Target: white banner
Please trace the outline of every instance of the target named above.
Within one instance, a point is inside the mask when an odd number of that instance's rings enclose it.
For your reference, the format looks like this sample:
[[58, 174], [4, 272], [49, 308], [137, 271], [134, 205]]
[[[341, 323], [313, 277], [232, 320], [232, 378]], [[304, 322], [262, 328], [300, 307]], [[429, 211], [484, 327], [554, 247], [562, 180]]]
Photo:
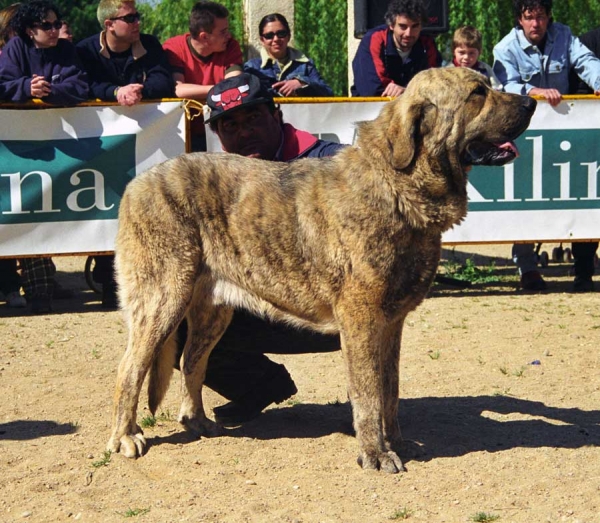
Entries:
[[117, 213], [122, 191], [130, 179], [155, 164], [185, 152], [185, 114], [179, 101], [158, 103], [140, 104], [132, 107], [110, 106], [90, 106], [73, 108], [0, 110], [0, 116], [4, 122], [0, 148], [0, 256], [113, 251], [117, 226]]

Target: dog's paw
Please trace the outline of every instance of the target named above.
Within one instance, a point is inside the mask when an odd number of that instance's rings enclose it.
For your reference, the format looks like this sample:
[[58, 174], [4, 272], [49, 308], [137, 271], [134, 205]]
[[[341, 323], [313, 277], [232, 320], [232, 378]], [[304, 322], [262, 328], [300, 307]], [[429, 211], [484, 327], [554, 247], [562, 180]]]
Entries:
[[363, 469], [380, 470], [387, 473], [395, 474], [401, 472], [405, 472], [406, 470], [399, 456], [393, 451], [384, 452], [371, 454], [363, 453], [358, 457], [357, 462]]
[[224, 431], [222, 427], [213, 421], [205, 417], [203, 418], [194, 418], [184, 415], [179, 418], [179, 422], [184, 426], [187, 431], [197, 437], [214, 437], [222, 435]]
[[128, 458], [136, 458], [142, 456], [147, 444], [142, 432], [138, 432], [138, 433], [120, 436], [112, 436], [107, 445], [107, 450], [112, 453], [120, 452], [123, 455]]

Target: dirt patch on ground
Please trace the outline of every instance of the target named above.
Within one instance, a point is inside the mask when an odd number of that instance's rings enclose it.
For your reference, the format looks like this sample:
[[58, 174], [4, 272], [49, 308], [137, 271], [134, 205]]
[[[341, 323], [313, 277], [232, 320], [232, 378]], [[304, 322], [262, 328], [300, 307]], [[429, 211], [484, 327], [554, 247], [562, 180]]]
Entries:
[[[56, 258], [61, 284], [77, 291], [76, 299], [55, 303], [55, 314], [35, 317], [17, 314], [0, 304], [0, 381], [4, 407], [0, 421], [0, 521], [197, 522], [275, 522], [302, 523], [410, 521], [419, 522], [459, 522], [492, 520], [512, 522], [600, 522], [600, 370], [598, 294], [571, 294], [570, 264], [552, 263], [546, 271], [549, 291], [531, 295], [516, 289], [515, 269], [508, 263], [509, 246], [479, 248], [457, 248], [454, 257], [475, 256], [476, 264], [496, 264], [504, 282], [480, 284], [464, 290], [437, 284], [424, 304], [408, 317], [401, 354], [399, 414], [404, 437], [412, 443], [404, 458], [408, 472], [398, 475], [362, 471], [356, 464], [357, 447], [353, 437], [340, 353], [272, 357], [287, 366], [300, 390], [292, 400], [271, 408], [258, 419], [219, 438], [190, 440], [177, 423], [179, 379], [176, 375], [155, 426], [144, 430], [151, 444], [147, 456], [133, 461], [116, 454], [106, 460], [103, 451], [109, 436], [111, 403], [117, 366], [126, 345], [126, 329], [119, 312], [102, 312], [98, 296], [89, 289], [82, 275], [85, 257]], [[205, 394], [208, 411], [224, 400], [209, 390]]]

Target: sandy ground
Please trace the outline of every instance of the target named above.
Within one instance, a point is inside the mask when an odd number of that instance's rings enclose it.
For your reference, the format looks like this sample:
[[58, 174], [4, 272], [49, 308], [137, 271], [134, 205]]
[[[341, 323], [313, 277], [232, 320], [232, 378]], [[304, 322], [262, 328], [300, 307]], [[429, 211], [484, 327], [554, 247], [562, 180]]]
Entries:
[[[118, 522], [128, 519], [143, 522], [265, 522], [308, 523], [409, 521], [434, 522], [502, 521], [507, 522], [600, 522], [600, 353], [598, 349], [600, 318], [598, 294], [570, 294], [569, 263], [552, 263], [546, 271], [549, 291], [530, 295], [517, 289], [514, 268], [508, 265], [509, 246], [457, 248], [454, 256], [476, 256], [477, 263], [489, 264], [493, 259], [507, 282], [477, 285], [465, 290], [436, 284], [422, 306], [408, 317], [401, 356], [399, 414], [404, 436], [413, 448], [404, 458], [408, 472], [398, 475], [362, 471], [356, 464], [357, 445], [353, 437], [340, 353], [272, 357], [288, 366], [300, 392], [285, 403], [269, 408], [263, 416], [218, 438], [190, 440], [177, 423], [179, 378], [176, 374], [155, 426], [144, 429], [151, 445], [146, 455], [137, 461], [103, 453], [110, 431], [110, 413], [116, 368], [126, 345], [126, 329], [119, 312], [104, 312], [82, 276], [85, 257], [57, 258], [60, 283], [77, 291], [76, 299], [55, 303], [55, 314], [33, 317], [0, 306], [0, 389], [3, 407], [0, 423], [0, 522], [45, 522], [68, 521]], [[209, 390], [204, 394], [209, 411], [224, 400]], [[141, 399], [140, 418], [149, 415]]]

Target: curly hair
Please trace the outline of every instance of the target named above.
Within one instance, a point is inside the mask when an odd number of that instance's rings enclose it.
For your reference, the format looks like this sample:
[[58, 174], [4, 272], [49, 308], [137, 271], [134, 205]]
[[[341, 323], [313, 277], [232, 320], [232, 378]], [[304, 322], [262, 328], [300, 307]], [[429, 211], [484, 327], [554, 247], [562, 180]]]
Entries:
[[410, 19], [415, 21], [420, 20], [424, 26], [428, 21], [427, 7], [423, 0], [392, 0], [388, 5], [386, 14], [385, 15], [385, 21], [388, 25], [393, 26], [398, 16], [405, 16]]
[[48, 0], [32, 0], [28, 2], [20, 4], [18, 9], [11, 23], [11, 26], [19, 37], [27, 41], [29, 40], [27, 29], [33, 28], [35, 24], [43, 22], [47, 18], [48, 12], [53, 11], [58, 19], [62, 18], [55, 4]]
[[513, 0], [513, 11], [516, 23], [519, 24], [519, 20], [524, 12], [528, 10], [532, 10], [541, 8], [545, 10], [546, 14], [550, 16], [552, 8], [552, 0]]

